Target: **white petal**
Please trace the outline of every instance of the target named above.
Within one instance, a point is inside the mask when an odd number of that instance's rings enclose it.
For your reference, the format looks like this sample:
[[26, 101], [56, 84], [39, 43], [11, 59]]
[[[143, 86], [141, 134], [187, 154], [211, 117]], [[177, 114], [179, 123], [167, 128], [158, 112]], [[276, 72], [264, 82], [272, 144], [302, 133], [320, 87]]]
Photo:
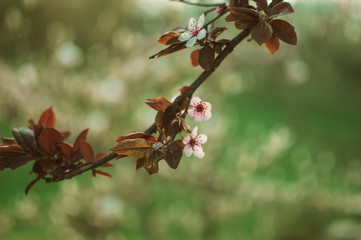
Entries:
[[196, 43], [197, 39], [196, 37], [193, 37], [189, 40], [188, 41], [186, 45], [186, 47], [191, 47]]
[[195, 126], [192, 131], [191, 136], [193, 138], [195, 138], [197, 136], [198, 126]]
[[211, 111], [212, 110], [212, 106], [209, 102], [205, 102], [202, 104], [205, 104], [207, 110]]
[[191, 34], [189, 31], [187, 31], [183, 33], [178, 37], [178, 40], [182, 42], [186, 41], [190, 39], [192, 35]]
[[202, 29], [202, 30], [198, 32], [197, 37], [198, 41], [199, 40], [203, 39], [206, 35], [207, 31], [204, 29]]
[[203, 158], [204, 156], [204, 152], [202, 147], [198, 146], [194, 146], [193, 154], [198, 158]]
[[190, 145], [186, 145], [184, 148], [184, 152], [187, 157], [190, 157], [193, 151], [192, 147]]
[[190, 104], [193, 106], [195, 106], [201, 103], [201, 99], [198, 97], [193, 97], [191, 100]]
[[194, 116], [195, 118], [196, 108], [197, 107], [192, 107], [188, 112], [188, 115], [193, 118]]
[[201, 134], [196, 137], [196, 141], [201, 144], [202, 144], [206, 143], [207, 139], [207, 136], [205, 134]]
[[190, 138], [191, 139], [189, 135], [187, 135], [182, 139], [182, 143], [186, 145], [187, 144], [190, 142]]
[[195, 115], [195, 122], [201, 122], [204, 118], [202, 114], [197, 112]]
[[199, 18], [197, 26], [198, 29], [201, 29], [203, 27], [205, 20], [205, 16], [203, 13]]
[[212, 116], [211, 110], [210, 112], [208, 109], [204, 112], [203, 119], [205, 120], [209, 120]]
[[188, 28], [189, 31], [194, 31], [196, 27], [197, 23], [196, 19], [194, 18], [190, 18]]

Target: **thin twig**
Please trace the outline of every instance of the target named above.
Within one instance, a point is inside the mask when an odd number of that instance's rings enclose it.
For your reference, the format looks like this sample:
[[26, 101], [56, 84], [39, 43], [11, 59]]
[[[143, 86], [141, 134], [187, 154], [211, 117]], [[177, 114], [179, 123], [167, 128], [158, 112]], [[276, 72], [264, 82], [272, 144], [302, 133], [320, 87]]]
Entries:
[[[214, 64], [214, 68], [210, 71], [205, 71], [191, 84], [189, 88], [184, 94], [190, 98], [193, 94], [201, 85], [220, 65], [223, 61], [234, 49], [237, 45], [249, 35], [251, 29], [245, 29], [230, 41], [222, 52], [215, 60]], [[72, 170], [62, 176], [58, 177], [54, 177], [46, 180], [47, 183], [54, 182], [58, 182], [66, 179], [70, 179], [73, 177], [95, 168], [117, 157], [117, 153], [112, 152], [99, 159], [93, 162], [84, 165], [77, 169]], [[156, 127], [154, 123], [148, 128], [143, 132], [151, 134], [156, 131]]]
[[190, 2], [183, 0], [171, 0], [169, 1], [183, 3], [189, 5], [203, 7], [216, 7], [223, 4], [225, 3], [220, 3], [208, 4], [196, 3]]

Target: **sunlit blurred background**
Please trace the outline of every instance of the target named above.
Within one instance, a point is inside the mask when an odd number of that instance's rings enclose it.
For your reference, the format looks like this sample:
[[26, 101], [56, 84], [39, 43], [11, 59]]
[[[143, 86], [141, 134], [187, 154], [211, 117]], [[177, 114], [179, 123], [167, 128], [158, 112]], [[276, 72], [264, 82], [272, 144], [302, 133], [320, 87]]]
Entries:
[[[162, 160], [159, 174], [150, 176], [142, 169], [135, 172], [134, 159], [129, 158], [113, 161], [115, 167], [109, 170], [113, 178], [100, 177], [92, 178], [89, 173], [60, 183], [47, 184], [40, 181], [25, 198], [24, 188], [36, 176], [30, 175], [31, 163], [14, 171], [8, 169], [0, 173], [0, 239], [15, 240], [63, 239], [82, 240], [168, 239], [279, 240], [361, 240], [361, 5], [359, 0], [339, 1], [300, 1], [293, 1], [296, 12], [286, 17], [296, 28], [300, 44], [295, 47], [282, 43], [279, 51], [272, 57], [264, 46], [259, 47], [253, 42], [244, 41], [195, 94], [213, 105], [213, 119], [199, 124], [199, 132], [208, 134], [208, 142], [204, 145], [205, 158], [201, 159], [183, 157], [178, 170], [172, 170]], [[82, 129], [90, 128], [89, 141], [97, 151], [107, 152], [118, 136], [145, 129], [154, 121], [155, 111], [143, 104], [145, 98], [161, 96], [171, 99], [179, 88], [190, 83], [201, 73], [201, 69], [190, 67], [189, 50], [153, 60], [147, 58], [163, 48], [156, 41], [161, 34], [177, 26], [185, 26], [190, 18], [199, 16], [205, 9], [163, 0], [0, 0], [0, 136], [11, 136], [11, 128], [25, 126], [29, 117], [37, 120], [41, 112], [53, 105], [59, 129], [72, 131], [71, 143]], [[231, 28], [223, 36], [231, 39], [237, 33], [232, 24], [225, 24]]]

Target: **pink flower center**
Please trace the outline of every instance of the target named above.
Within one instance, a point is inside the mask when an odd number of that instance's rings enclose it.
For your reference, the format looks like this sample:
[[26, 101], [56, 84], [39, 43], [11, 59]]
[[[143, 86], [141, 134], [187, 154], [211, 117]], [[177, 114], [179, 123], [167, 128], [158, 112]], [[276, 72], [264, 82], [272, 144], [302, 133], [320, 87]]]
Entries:
[[195, 139], [192, 138], [189, 143], [193, 148], [194, 144], [195, 146], [196, 144], [197, 143]]
[[199, 112], [203, 112], [205, 110], [205, 106], [204, 108], [203, 104], [198, 104], [196, 107], [196, 111]]
[[192, 37], [193, 37], [197, 36], [199, 32], [198, 28], [197, 28], [193, 31], [191, 31], [191, 33]]

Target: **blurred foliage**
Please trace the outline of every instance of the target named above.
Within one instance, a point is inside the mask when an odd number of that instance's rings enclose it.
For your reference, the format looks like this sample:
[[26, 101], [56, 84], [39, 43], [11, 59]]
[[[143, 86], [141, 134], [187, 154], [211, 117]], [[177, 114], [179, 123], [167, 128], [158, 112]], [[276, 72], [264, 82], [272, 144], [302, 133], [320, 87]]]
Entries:
[[[333, 2], [297, 2], [294, 7], [297, 12], [288, 18], [295, 25], [299, 38], [299, 46], [295, 47], [282, 44], [279, 51], [272, 57], [265, 47], [258, 47], [255, 43], [243, 42], [196, 94], [213, 105], [213, 119], [200, 125], [200, 132], [208, 135], [208, 141], [204, 147], [206, 155], [204, 159], [183, 158], [176, 172], [161, 162], [159, 175], [149, 176], [143, 170], [135, 172], [134, 159], [128, 158], [114, 161], [113, 179], [99, 177], [91, 179], [90, 173], [61, 183], [36, 185], [28, 197], [23, 196], [25, 187], [34, 176], [26, 174], [32, 169], [30, 165], [12, 171], [6, 170], [0, 173], [0, 239], [18, 240], [27, 239], [185, 239], [320, 240], [361, 240], [361, 108], [361, 32], [360, 3], [356, 0]], [[146, 129], [153, 121], [155, 112], [142, 102], [146, 98], [161, 96], [171, 98], [181, 86], [191, 83], [202, 69], [190, 67], [189, 50], [149, 62], [146, 58], [161, 49], [156, 40], [162, 33], [179, 25], [186, 25], [189, 17], [200, 15], [201, 9], [161, 0], [154, 1], [80, 0], [49, 1], [33, 0], [1, 0], [0, 8], [0, 136], [10, 136], [12, 127], [26, 126], [29, 118], [37, 119], [40, 113], [51, 104], [54, 108], [60, 129], [71, 130], [74, 138], [83, 128], [90, 127], [89, 142], [99, 151], [105, 151], [114, 145], [117, 136]], [[237, 31], [229, 30], [225, 35], [231, 38]]]

